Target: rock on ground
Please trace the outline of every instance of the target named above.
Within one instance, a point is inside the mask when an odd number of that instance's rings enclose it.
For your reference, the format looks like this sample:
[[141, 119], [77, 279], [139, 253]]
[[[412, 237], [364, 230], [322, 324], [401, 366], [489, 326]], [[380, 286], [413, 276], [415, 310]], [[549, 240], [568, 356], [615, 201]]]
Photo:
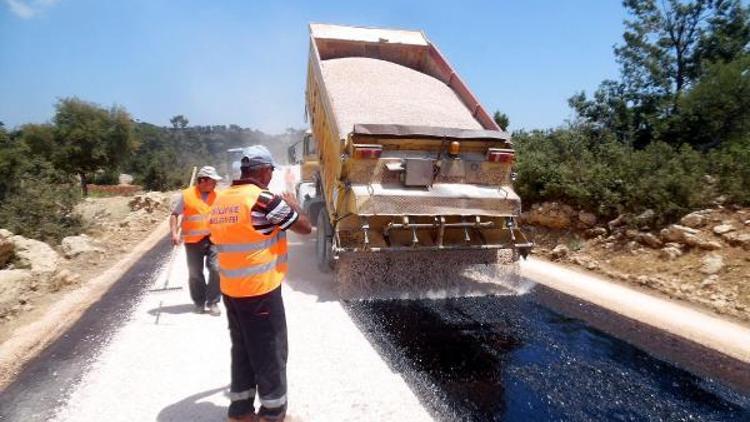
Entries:
[[723, 269], [725, 265], [722, 256], [713, 254], [705, 257], [702, 261], [703, 264], [699, 271], [704, 274], [709, 275], [713, 275], [719, 273]]
[[83, 254], [92, 253], [100, 253], [105, 251], [103, 249], [93, 245], [93, 240], [83, 233], [82, 235], [65, 237], [61, 243], [61, 248], [65, 257], [70, 258], [76, 257]]
[[11, 238], [14, 234], [9, 231], [4, 229], [0, 229], [0, 268], [4, 267], [10, 262], [13, 257], [14, 253], [14, 245]]
[[158, 192], [149, 192], [132, 197], [128, 204], [132, 211], [144, 210], [149, 213], [151, 213], [155, 210], [163, 209], [169, 207], [169, 198], [162, 193]]
[[685, 215], [679, 222], [684, 226], [692, 228], [697, 228], [701, 227], [706, 224], [706, 218], [700, 213], [695, 212]]
[[682, 252], [679, 248], [671, 246], [661, 248], [659, 256], [667, 260], [673, 260], [679, 257], [683, 254]]
[[34, 276], [30, 270], [17, 269], [11, 270], [0, 270], [0, 317], [9, 313], [15, 306], [19, 304], [19, 300], [22, 300], [23, 293], [27, 291], [33, 280]]
[[16, 268], [29, 269], [33, 272], [39, 274], [51, 274], [56, 271], [59, 261], [59, 255], [50, 246], [43, 242], [16, 235], [11, 238], [14, 244], [16, 261]]
[[552, 251], [550, 255], [551, 259], [560, 259], [566, 257], [569, 253], [570, 251], [568, 247], [564, 245], [560, 244], [559, 243]]
[[549, 202], [534, 206], [530, 211], [522, 213], [522, 221], [527, 224], [531, 224], [556, 229], [565, 229], [569, 228], [574, 220], [579, 218], [579, 214], [576, 213], [573, 208], [567, 205], [563, 205], [556, 202]]
[[663, 243], [654, 235], [650, 233], [638, 233], [637, 239], [640, 243], [644, 244], [652, 248], [656, 249], [661, 247]]
[[595, 225], [597, 221], [597, 217], [593, 214], [588, 212], [583, 211], [579, 211], [578, 218], [581, 223], [586, 227], [591, 227]]
[[713, 228], [713, 232], [718, 235], [721, 235], [735, 230], [735, 227], [731, 224], [720, 224], [722, 225], [718, 225]]
[[729, 232], [722, 235], [723, 239], [733, 246], [741, 247], [746, 250], [750, 250], [750, 233], [733, 232]]

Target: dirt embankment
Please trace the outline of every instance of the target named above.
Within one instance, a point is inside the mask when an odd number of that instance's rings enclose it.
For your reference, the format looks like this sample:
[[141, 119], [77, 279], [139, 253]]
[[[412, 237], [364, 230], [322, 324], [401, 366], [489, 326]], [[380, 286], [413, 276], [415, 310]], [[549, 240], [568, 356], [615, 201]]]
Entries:
[[608, 222], [597, 221], [595, 216], [558, 203], [537, 204], [522, 216], [522, 220], [536, 243], [535, 254], [553, 261], [579, 267], [627, 284], [633, 285], [706, 308], [716, 313], [750, 321], [750, 209], [746, 208], [720, 206], [691, 213], [683, 217], [679, 223], [661, 228], [652, 227], [649, 222], [653, 216], [648, 211], [638, 216], [623, 216]]
[[65, 294], [80, 287], [115, 264], [167, 217], [173, 194], [150, 192], [133, 196], [119, 196], [99, 198], [87, 198], [77, 206], [75, 212], [81, 215], [85, 223], [85, 231], [82, 235], [67, 237], [58, 245], [51, 245], [14, 235], [6, 230], [0, 232], [0, 344], [6, 341], [17, 328], [24, 326], [42, 317], [48, 308]]

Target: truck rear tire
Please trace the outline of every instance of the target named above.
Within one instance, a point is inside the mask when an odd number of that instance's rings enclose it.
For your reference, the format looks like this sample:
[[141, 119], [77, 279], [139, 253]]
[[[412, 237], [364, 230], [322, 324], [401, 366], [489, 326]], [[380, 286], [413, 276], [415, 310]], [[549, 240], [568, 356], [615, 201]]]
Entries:
[[333, 269], [332, 244], [333, 232], [327, 211], [323, 208], [318, 211], [317, 220], [316, 249], [317, 266], [319, 270], [324, 273], [330, 273]]

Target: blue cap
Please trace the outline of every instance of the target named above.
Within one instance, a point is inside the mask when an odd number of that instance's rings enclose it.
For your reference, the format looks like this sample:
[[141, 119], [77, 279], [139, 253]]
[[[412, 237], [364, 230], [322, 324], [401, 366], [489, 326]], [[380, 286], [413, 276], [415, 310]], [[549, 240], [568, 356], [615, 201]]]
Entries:
[[264, 145], [254, 145], [250, 147], [244, 148], [242, 154], [241, 167], [247, 168], [262, 167], [266, 166], [277, 167], [270, 152]]

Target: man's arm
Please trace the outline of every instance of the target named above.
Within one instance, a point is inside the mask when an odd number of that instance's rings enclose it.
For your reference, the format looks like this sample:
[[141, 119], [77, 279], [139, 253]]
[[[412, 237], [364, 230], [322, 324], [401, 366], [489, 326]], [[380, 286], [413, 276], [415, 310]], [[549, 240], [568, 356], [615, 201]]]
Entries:
[[263, 191], [259, 196], [257, 201], [252, 210], [251, 215], [253, 227], [262, 234], [269, 234], [277, 227], [285, 231], [291, 229], [293, 232], [301, 234], [309, 234], [312, 228], [308, 218], [303, 213], [301, 208], [293, 195], [287, 193], [280, 195], [273, 194], [269, 191]]
[[170, 222], [171, 240], [173, 245], [179, 245], [181, 242], [181, 237], [179, 231], [180, 224], [179, 223], [179, 215], [171, 214], [170, 217]]
[[179, 195], [175, 201], [175, 205], [172, 210], [170, 217], [170, 226], [171, 238], [172, 244], [176, 246], [180, 244], [182, 240], [179, 231], [181, 223], [180, 218], [184, 210], [184, 205], [182, 195]]

